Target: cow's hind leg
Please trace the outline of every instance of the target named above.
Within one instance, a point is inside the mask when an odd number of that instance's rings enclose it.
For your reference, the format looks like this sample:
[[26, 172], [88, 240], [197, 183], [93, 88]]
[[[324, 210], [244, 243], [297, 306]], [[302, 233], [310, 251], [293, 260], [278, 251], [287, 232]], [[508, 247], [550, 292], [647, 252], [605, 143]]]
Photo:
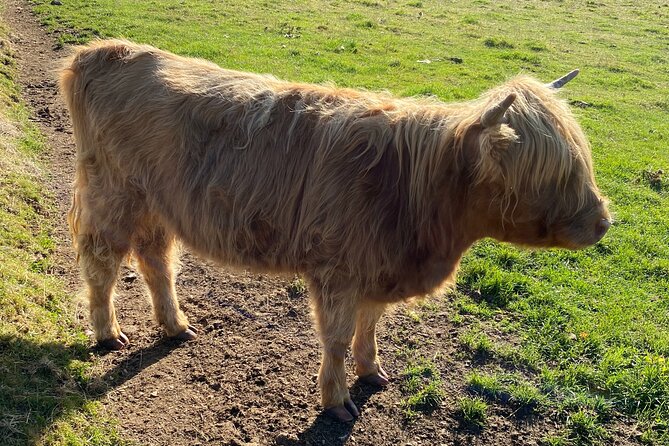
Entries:
[[376, 329], [376, 325], [386, 308], [386, 304], [371, 302], [362, 302], [359, 308], [356, 320], [355, 334], [352, 347], [352, 351], [356, 364], [356, 373], [362, 381], [373, 385], [382, 386], [389, 385], [388, 376], [381, 366], [377, 357]]
[[127, 194], [117, 194], [109, 185], [110, 181], [100, 181], [101, 175], [95, 163], [88, 159], [86, 164], [80, 160], [77, 165], [77, 173], [72, 204], [68, 214], [68, 222], [72, 236], [82, 277], [86, 285], [89, 304], [90, 319], [97, 340], [100, 346], [114, 350], [122, 349], [128, 342], [128, 338], [123, 334], [117, 321], [113, 300], [114, 290], [121, 262], [127, 256], [130, 246], [129, 232], [132, 225], [132, 216], [128, 209], [132, 208], [131, 199]]
[[322, 404], [327, 414], [341, 421], [350, 421], [359, 414], [358, 410], [350, 397], [346, 381], [345, 362], [346, 353], [353, 337], [355, 320], [356, 304], [353, 296], [334, 293], [330, 290], [326, 291], [321, 287], [311, 284], [310, 291], [313, 301], [315, 315], [323, 350], [322, 360], [318, 377], [318, 381], [321, 393]]
[[188, 324], [188, 320], [180, 308], [176, 295], [175, 284], [175, 243], [174, 236], [168, 232], [166, 228], [153, 218], [147, 217], [140, 224], [133, 238], [133, 251], [138, 263], [139, 268], [147, 285], [151, 296], [155, 318], [159, 324], [163, 326], [168, 336], [183, 340], [190, 340], [196, 338], [196, 330]]
[[90, 318], [99, 345], [104, 348], [115, 350], [121, 350], [128, 342], [128, 338], [123, 334], [117, 321], [113, 300], [113, 293], [120, 265], [128, 251], [129, 243], [124, 239], [123, 234], [117, 234], [107, 231], [93, 231], [85, 229], [76, 235], [75, 241], [81, 273], [87, 287], [89, 304]]

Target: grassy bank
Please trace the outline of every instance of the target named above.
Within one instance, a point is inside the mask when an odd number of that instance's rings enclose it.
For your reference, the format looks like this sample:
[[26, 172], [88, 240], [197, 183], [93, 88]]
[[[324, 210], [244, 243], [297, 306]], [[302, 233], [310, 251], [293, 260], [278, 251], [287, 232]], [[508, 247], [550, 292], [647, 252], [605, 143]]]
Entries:
[[[464, 326], [463, 350], [486, 358], [465, 389], [492, 404], [514, 404], [528, 394], [541, 401], [533, 410], [554, 415], [563, 422], [563, 435], [544, 440], [550, 444], [574, 444], [608, 442], [611, 426], [621, 422], [639, 431], [639, 441], [669, 445], [669, 190], [667, 141], [669, 137], [669, 58], [667, 54], [669, 6], [646, 0], [638, 2], [521, 1], [510, 4], [481, 0], [473, 2], [401, 1], [249, 1], [241, 3], [152, 1], [70, 0], [57, 7], [46, 0], [34, 1], [44, 23], [58, 35], [62, 44], [85, 41], [96, 36], [118, 36], [147, 42], [178, 53], [203, 57], [231, 68], [270, 73], [296, 81], [333, 81], [341, 85], [390, 90], [401, 95], [435, 95], [444, 100], [465, 100], [521, 71], [548, 81], [578, 66], [583, 72], [565, 91], [591, 141], [600, 188], [609, 198], [617, 221], [601, 244], [583, 251], [525, 251], [491, 241], [480, 242], [464, 260], [456, 294], [450, 297], [453, 313], [451, 323]], [[509, 366], [519, 370], [525, 377], [508, 376]]]
[[53, 252], [56, 242], [52, 235], [54, 221], [63, 217], [55, 212], [52, 199], [44, 189], [44, 166], [40, 159], [47, 149], [40, 131], [28, 120], [28, 111], [20, 100], [20, 92], [15, 82], [16, 70], [15, 56], [6, 39], [7, 29], [0, 24], [0, 184], [0, 338], [0, 443], [9, 446], [29, 444], [80, 445], [109, 445], [121, 443], [111, 423], [100, 413], [100, 406], [87, 395], [89, 360], [88, 341], [74, 321], [72, 297], [66, 293], [62, 283], [54, 273]]

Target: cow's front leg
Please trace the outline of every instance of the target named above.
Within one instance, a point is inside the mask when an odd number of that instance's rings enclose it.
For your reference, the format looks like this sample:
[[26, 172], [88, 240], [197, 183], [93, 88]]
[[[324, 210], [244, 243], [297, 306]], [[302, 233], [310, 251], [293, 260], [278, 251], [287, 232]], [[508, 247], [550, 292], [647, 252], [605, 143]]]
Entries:
[[385, 386], [389, 384], [388, 376], [381, 366], [377, 356], [376, 330], [376, 325], [386, 308], [386, 304], [374, 302], [362, 302], [357, 313], [355, 332], [352, 349], [354, 358], [356, 363], [356, 373], [362, 381], [372, 385]]
[[352, 420], [360, 414], [350, 397], [346, 380], [345, 361], [346, 353], [353, 336], [356, 311], [356, 304], [355, 297], [351, 295], [335, 293], [330, 290], [325, 291], [321, 287], [311, 286], [310, 294], [313, 300], [314, 311], [323, 350], [322, 359], [318, 377], [322, 403], [326, 413], [340, 421], [347, 422]]

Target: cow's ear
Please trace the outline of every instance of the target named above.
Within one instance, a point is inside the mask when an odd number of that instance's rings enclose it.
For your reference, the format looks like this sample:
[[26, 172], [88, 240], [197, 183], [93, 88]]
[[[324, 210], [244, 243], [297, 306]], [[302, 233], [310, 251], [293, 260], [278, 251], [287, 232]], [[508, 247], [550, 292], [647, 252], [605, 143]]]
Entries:
[[487, 128], [483, 129], [479, 137], [480, 151], [482, 159], [488, 159], [496, 162], [500, 161], [503, 155], [509, 148], [512, 144], [518, 141], [518, 135], [508, 124], [502, 124], [492, 128]]
[[482, 129], [478, 139], [479, 149], [479, 157], [476, 166], [476, 175], [479, 181], [504, 181], [503, 163], [502, 161], [505, 153], [509, 150], [511, 145], [517, 141], [518, 137], [515, 131], [509, 125], [503, 124], [495, 127]]

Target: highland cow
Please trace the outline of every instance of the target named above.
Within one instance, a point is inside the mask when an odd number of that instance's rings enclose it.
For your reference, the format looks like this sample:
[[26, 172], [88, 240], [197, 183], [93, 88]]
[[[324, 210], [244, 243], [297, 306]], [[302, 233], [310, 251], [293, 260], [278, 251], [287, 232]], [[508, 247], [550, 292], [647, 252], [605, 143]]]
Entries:
[[377, 357], [375, 325], [389, 304], [428, 294], [453, 281], [461, 256], [476, 241], [486, 237], [532, 247], [583, 248], [599, 241], [610, 226], [606, 203], [595, 184], [589, 144], [565, 102], [555, 93], [575, 72], [547, 85], [525, 76], [516, 77], [470, 102], [450, 104], [427, 98], [396, 98], [389, 94], [282, 81], [273, 77], [228, 70], [203, 60], [181, 57], [144, 45], [111, 39], [77, 49], [61, 73], [60, 85], [72, 117], [77, 153], [73, 203], [68, 218], [90, 304], [90, 316], [97, 340], [109, 349], [122, 349], [128, 342], [116, 319], [112, 296], [121, 262], [132, 254], [149, 288], [156, 319], [168, 336], [188, 340], [197, 336], [178, 304], [174, 282], [174, 249], [177, 239], [203, 257], [225, 264], [264, 272], [301, 274], [307, 283], [323, 351], [319, 380], [323, 407], [338, 420], [348, 421], [359, 414], [348, 393], [344, 362], [350, 344], [358, 377], [382, 387], [389, 380]]

